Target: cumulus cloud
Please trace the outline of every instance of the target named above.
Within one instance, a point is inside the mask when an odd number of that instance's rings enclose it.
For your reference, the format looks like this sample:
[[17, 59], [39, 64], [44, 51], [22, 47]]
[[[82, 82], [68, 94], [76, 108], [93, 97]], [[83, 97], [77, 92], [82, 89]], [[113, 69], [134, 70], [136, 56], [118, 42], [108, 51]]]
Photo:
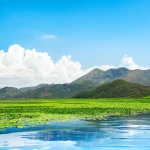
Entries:
[[[4, 50], [0, 50], [0, 83], [1, 83], [0, 87], [9, 86], [21, 87], [39, 85], [37, 84], [44, 83], [68, 83], [78, 78], [96, 68], [98, 68], [105, 71], [111, 68], [118, 68], [112, 65], [108, 65], [96, 66], [83, 70], [81, 64], [77, 61], [72, 61], [71, 56], [62, 56], [57, 62], [53, 62], [53, 61], [49, 55], [45, 52], [38, 52], [34, 49], [30, 50], [29, 49], [25, 49], [19, 45], [16, 44], [9, 47], [7, 52], [4, 52]], [[149, 69], [138, 65], [134, 63], [132, 57], [124, 56], [119, 67], [126, 67], [130, 69]]]
[[81, 64], [78, 62], [74, 62], [71, 60], [71, 56], [62, 56], [58, 62], [54, 63], [48, 53], [44, 52], [37, 52], [34, 48], [33, 50], [25, 49], [19, 45], [15, 44], [16, 45], [12, 45], [9, 47], [7, 52], [4, 52], [4, 50], [0, 50], [0, 79], [1, 87], [6, 86], [14, 86], [19, 87], [36, 85], [42, 83], [66, 83], [70, 82], [83, 75], [85, 73], [84, 72], [81, 68]]
[[132, 70], [138, 69], [145, 70], [150, 69], [147, 67], [140, 66], [135, 63], [134, 62], [132, 58], [133, 57], [130, 57], [126, 55], [125, 55], [121, 61], [121, 63], [120, 67], [125, 67]]
[[43, 39], [56, 39], [56, 36], [51, 34], [45, 34], [40, 37]]

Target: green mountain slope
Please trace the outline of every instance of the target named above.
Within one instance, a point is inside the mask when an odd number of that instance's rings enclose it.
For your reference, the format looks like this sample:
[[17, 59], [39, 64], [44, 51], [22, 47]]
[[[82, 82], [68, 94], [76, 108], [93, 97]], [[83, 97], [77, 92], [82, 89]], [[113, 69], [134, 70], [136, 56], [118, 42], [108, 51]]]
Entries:
[[150, 70], [130, 70], [126, 68], [121, 68], [117, 69], [110, 69], [106, 71], [103, 71], [99, 69], [95, 69], [90, 72], [87, 74], [72, 82], [74, 83], [78, 83], [88, 80], [98, 85], [103, 85], [103, 84], [111, 82], [117, 79], [122, 79], [126, 81], [133, 82], [131, 83], [136, 83], [145, 85], [150, 86]]
[[76, 94], [74, 97], [79, 98], [119, 98], [123, 97], [128, 98], [134, 97], [132, 98], [138, 98], [150, 95], [150, 87], [141, 85], [140, 84], [132, 83], [119, 79], [109, 83], [105, 84], [91, 91], [84, 91]]
[[93, 89], [97, 86], [95, 84], [89, 81], [85, 81], [81, 83], [62, 84], [57, 84], [47, 85], [40, 88], [35, 89], [26, 91], [26, 92], [21, 93], [15, 96], [15, 98], [66, 98], [71, 97], [77, 93], [81, 91]]

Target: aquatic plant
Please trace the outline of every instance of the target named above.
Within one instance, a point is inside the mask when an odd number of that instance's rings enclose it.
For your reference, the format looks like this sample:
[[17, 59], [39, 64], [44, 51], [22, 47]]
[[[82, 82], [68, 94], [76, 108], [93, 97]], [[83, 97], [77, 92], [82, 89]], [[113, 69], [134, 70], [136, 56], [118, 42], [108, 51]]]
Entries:
[[42, 123], [46, 123], [50, 121], [62, 121], [68, 119], [72, 119], [76, 118], [81, 119], [101, 119], [110, 116], [127, 115], [139, 113], [150, 112], [150, 99], [147, 98], [143, 99], [120, 99], [114, 98], [116, 99], [110, 98], [102, 98], [100, 99], [35, 99], [7, 100], [0, 100], [0, 128], [4, 128], [12, 126], [19, 127], [25, 127], [25, 126], [37, 124]]

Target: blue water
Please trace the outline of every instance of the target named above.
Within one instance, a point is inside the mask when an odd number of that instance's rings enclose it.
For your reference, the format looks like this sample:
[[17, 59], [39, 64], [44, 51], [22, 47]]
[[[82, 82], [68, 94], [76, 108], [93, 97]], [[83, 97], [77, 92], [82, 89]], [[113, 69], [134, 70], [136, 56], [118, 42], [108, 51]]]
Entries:
[[0, 131], [0, 150], [150, 150], [150, 114], [145, 114], [143, 115], [139, 115], [127, 117], [111, 117], [106, 119], [108, 120], [94, 121], [76, 120], [68, 122], [55, 122], [48, 124], [35, 127], [26, 128], [22, 129], [12, 128], [7, 129], [4, 131]]

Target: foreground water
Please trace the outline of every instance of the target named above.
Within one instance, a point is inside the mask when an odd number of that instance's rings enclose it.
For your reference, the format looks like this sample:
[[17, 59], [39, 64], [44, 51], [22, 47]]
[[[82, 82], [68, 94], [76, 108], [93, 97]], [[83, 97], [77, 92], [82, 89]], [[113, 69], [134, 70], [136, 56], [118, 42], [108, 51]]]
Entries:
[[76, 120], [68, 122], [55, 122], [48, 124], [35, 127], [26, 128], [20, 129], [14, 128], [10, 128], [0, 132], [0, 149], [3, 150], [9, 149], [7, 150], [49, 150], [47, 149], [54, 150], [100, 150], [98, 149], [105, 150], [150, 150], [150, 114], [145, 114], [143, 115], [139, 115], [127, 117], [111, 117], [106, 120], [96, 121], [90, 121]]

